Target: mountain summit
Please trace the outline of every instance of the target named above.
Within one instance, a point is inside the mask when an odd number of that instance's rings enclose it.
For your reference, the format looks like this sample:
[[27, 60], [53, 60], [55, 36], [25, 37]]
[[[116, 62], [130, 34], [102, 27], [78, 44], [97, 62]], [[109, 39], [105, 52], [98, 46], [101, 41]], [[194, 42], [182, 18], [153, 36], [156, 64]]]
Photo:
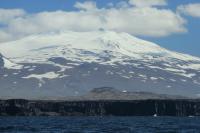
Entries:
[[83, 32], [75, 32], [68, 31], [64, 32], [41, 34], [34, 35], [18, 40], [1, 44], [0, 45], [0, 52], [2, 55], [0, 58], [0, 84], [1, 98], [16, 98], [39, 99], [62, 99], [68, 96], [77, 96], [87, 94], [91, 89], [104, 86], [116, 88], [121, 91], [148, 92], [172, 95], [179, 95], [193, 97], [200, 97], [200, 58], [167, 50], [153, 43], [139, 39], [126, 33], [120, 33], [109, 31]]

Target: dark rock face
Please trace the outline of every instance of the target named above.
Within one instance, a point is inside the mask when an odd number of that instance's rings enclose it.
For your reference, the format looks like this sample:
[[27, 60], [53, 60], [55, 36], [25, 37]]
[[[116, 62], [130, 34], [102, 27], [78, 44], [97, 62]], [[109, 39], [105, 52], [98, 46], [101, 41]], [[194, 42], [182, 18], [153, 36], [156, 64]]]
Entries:
[[4, 62], [3, 57], [0, 52], [0, 67], [1, 69], [4, 65]]
[[21, 100], [0, 100], [0, 116], [111, 116], [109, 115], [118, 116], [153, 116], [155, 113], [159, 116], [200, 116], [200, 100], [149, 100], [115, 101], [35, 101]]

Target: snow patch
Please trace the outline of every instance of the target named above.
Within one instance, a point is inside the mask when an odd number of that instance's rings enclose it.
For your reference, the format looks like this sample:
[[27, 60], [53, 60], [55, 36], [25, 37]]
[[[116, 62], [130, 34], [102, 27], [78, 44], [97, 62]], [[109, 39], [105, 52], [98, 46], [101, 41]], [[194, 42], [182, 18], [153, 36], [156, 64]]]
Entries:
[[167, 88], [171, 88], [173, 86], [168, 85]]
[[125, 93], [128, 91], [126, 90], [121, 91], [124, 93]]
[[187, 65], [177, 65], [180, 67], [184, 69], [189, 69], [200, 70], [200, 64], [189, 64]]
[[93, 69], [96, 71], [99, 69], [97, 67]]
[[154, 77], [150, 77], [151, 80], [157, 80], [159, 78]]
[[185, 73], [180, 73], [179, 75], [189, 78], [193, 78], [193, 77], [197, 75], [195, 73], [191, 73], [185, 74], [187, 73], [183, 74]]
[[3, 77], [8, 77], [8, 74], [4, 74]]
[[185, 70], [181, 70], [173, 68], [165, 68], [165, 70], [173, 72], [175, 72], [179, 73], [179, 72], [183, 73], [187, 72]]
[[4, 67], [8, 69], [22, 69], [23, 66], [18, 64], [16, 64], [9, 60], [5, 58], [3, 58], [4, 63]]
[[174, 79], [170, 79], [170, 81], [175, 82], [177, 81]]
[[54, 72], [47, 72], [49, 73], [39, 74], [32, 74], [25, 77], [21, 77], [27, 79], [31, 78], [35, 78], [41, 80], [45, 78], [48, 79], [54, 79], [59, 77], [59, 74], [57, 74]]

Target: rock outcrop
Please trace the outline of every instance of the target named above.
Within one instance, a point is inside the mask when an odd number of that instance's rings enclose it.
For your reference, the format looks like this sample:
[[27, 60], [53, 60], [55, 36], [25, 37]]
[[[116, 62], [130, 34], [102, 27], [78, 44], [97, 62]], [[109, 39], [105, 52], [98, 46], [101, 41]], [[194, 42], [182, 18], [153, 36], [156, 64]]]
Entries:
[[0, 67], [1, 69], [4, 65], [4, 62], [2, 54], [0, 52]]
[[85, 95], [77, 97], [74, 97], [73, 100], [77, 100], [75, 99], [82, 100], [140, 100], [157, 99], [189, 99], [189, 98], [181, 96], [175, 95], [158, 94], [149, 92], [140, 92], [142, 91], [133, 92], [125, 90], [122, 91], [111, 87], [101, 87], [99, 88], [95, 88], [90, 91], [90, 92]]

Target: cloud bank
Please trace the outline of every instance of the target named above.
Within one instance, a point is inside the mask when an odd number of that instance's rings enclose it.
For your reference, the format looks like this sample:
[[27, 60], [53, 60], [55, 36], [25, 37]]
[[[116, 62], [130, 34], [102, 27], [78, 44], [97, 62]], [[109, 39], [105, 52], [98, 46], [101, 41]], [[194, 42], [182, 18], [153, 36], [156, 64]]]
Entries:
[[78, 2], [73, 6], [79, 10], [73, 11], [61, 11], [61, 10], [49, 12], [42, 12], [30, 14], [25, 11], [21, 9], [0, 9], [0, 42], [7, 41], [19, 38], [25, 36], [45, 32], [55, 32], [65, 30], [80, 31], [78, 32], [100, 30], [98, 29], [113, 30], [119, 32], [125, 32], [129, 33], [133, 35], [138, 35], [154, 37], [159, 37], [166, 36], [177, 33], [183, 33], [187, 31], [185, 27], [186, 20], [179, 15], [179, 13], [174, 12], [171, 10], [164, 7], [160, 8], [156, 6], [166, 6], [167, 2], [164, 0], [148, 0], [148, 2], [145, 0], [126, 0], [114, 6], [109, 6], [106, 8], [98, 8], [96, 3], [91, 1], [87, 1], [82, 3]]

